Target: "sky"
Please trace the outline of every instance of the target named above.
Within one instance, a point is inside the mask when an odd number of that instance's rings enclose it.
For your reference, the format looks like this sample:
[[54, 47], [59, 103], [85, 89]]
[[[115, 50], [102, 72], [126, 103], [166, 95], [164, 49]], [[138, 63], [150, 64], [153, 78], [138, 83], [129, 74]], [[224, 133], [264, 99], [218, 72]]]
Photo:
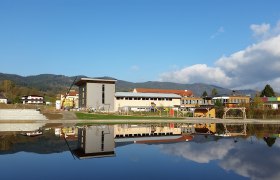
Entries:
[[205, 83], [233, 89], [249, 89], [262, 90], [266, 84], [270, 84], [275, 90], [280, 91], [280, 0], [135, 0], [8, 0], [0, 0], [0, 72], [25, 76], [43, 74], [54, 74], [71, 76], [82, 75], [90, 77], [110, 76], [122, 80], [134, 82], [157, 81], [165, 81], [183, 83]]

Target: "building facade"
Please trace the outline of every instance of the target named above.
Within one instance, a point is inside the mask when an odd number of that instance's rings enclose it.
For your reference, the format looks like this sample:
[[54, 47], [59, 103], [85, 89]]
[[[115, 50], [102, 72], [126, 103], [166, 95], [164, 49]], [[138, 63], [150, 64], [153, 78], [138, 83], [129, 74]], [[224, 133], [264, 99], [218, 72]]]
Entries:
[[28, 96], [22, 96], [22, 97], [21, 99], [23, 104], [44, 104], [44, 97], [42, 96], [34, 95], [30, 95]]
[[223, 96], [219, 96], [213, 97], [213, 103], [217, 103], [215, 102], [219, 101], [223, 104], [228, 107], [232, 107], [243, 106], [250, 103], [250, 96], [240, 96], [242, 95], [235, 96], [237, 95], [229, 96], [225, 95]]
[[269, 107], [267, 108], [275, 109], [275, 110], [279, 109], [280, 105], [280, 97], [262, 97], [261, 100], [263, 102], [264, 106]]
[[125, 108], [129, 108], [129, 110], [134, 111], [148, 111], [151, 109], [161, 107], [168, 107], [172, 108], [180, 106], [181, 96], [176, 94], [172, 94], [154, 93], [144, 93], [124, 92], [116, 92], [115, 95], [115, 111], [119, 111]]
[[81, 78], [78, 82], [74, 83], [79, 87], [79, 108], [89, 109], [93, 109], [99, 111], [110, 111], [110, 112], [114, 111], [115, 87], [116, 79], [108, 78]]
[[189, 110], [196, 107], [205, 106], [213, 105], [212, 98], [204, 97], [205, 98], [197, 97], [183, 97], [181, 101], [181, 108]]

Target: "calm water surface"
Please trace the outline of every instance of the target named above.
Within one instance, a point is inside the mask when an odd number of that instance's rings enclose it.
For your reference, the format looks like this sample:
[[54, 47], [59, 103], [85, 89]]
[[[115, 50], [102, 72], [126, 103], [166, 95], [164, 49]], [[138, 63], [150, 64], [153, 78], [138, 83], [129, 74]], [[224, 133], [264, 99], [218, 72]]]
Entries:
[[279, 139], [280, 125], [220, 124], [145, 124], [133, 125], [129, 124], [107, 125], [96, 125], [30, 124], [0, 124], [0, 159], [1, 179], [178, 179], [275, 179], [280, 180], [280, 144]]

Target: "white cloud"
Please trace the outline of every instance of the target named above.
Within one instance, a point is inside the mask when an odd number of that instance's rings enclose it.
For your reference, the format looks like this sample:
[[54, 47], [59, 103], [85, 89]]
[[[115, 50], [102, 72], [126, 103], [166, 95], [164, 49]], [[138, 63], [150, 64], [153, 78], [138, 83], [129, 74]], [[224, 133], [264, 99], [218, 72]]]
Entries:
[[241, 143], [234, 150], [229, 153], [220, 161], [219, 165], [224, 169], [228, 171], [233, 171], [242, 176], [257, 180], [265, 179], [278, 180], [280, 177], [280, 173], [278, 167], [280, 166], [279, 147], [275, 147], [267, 150], [267, 145], [263, 143], [259, 144], [248, 145]]
[[271, 81], [279, 77], [280, 77], [280, 69], [279, 71], [280, 63], [280, 35], [253, 45], [248, 47], [244, 50], [235, 53], [227, 57], [223, 57], [216, 61], [216, 66], [222, 69], [226, 75], [232, 79], [231, 86], [229, 87], [241, 87], [239, 86], [254, 84], [258, 82], [264, 82]]
[[168, 145], [162, 145], [161, 147], [161, 151], [165, 153], [185, 158], [194, 162], [201, 163], [208, 163], [213, 160], [220, 160], [224, 158], [233, 147], [233, 142], [220, 140], [220, 141], [216, 142], [212, 141], [208, 143], [203, 144], [195, 143], [184, 143]]
[[270, 28], [270, 24], [266, 24], [264, 23], [260, 25], [256, 24], [252, 24], [250, 27], [253, 32], [253, 35], [256, 37], [260, 36], [264, 36], [269, 32]]
[[164, 81], [170, 81], [172, 82], [176, 81], [181, 83], [185, 83], [204, 82], [212, 82], [216, 84], [226, 84], [231, 80], [224, 73], [221, 69], [217, 67], [213, 68], [214, 67], [209, 67], [205, 64], [198, 64], [184, 68], [183, 69], [167, 73], [162, 74], [161, 76], [161, 80]]
[[[242, 138], [238, 139], [238, 143], [234, 143], [232, 138], [226, 138], [216, 141], [212, 141], [204, 143], [194, 143], [190, 142], [186, 143], [169, 144], [161, 145], [160, 148], [161, 152], [166, 153], [170, 155], [181, 157], [188, 160], [198, 163], [209, 163], [212, 161], [217, 161], [217, 164], [223, 169], [227, 171], [232, 171], [244, 177], [257, 180], [266, 179], [278, 180], [280, 177], [280, 170], [279, 172], [280, 161], [279, 150], [280, 144], [279, 140], [276, 141], [272, 148], [267, 146], [265, 142], [261, 140], [257, 140], [257, 143], [251, 144], [249, 139], [246, 140]], [[216, 163], [209, 165], [212, 166]]]
[[264, 23], [259, 25], [255, 24], [252, 24], [250, 27], [250, 28], [253, 32], [253, 35], [256, 39], [261, 40], [270, 39], [268, 38], [274, 37], [280, 34], [280, 21], [278, 21], [275, 26], [276, 27], [271, 28], [271, 25], [269, 24]]
[[160, 81], [167, 81], [185, 83], [191, 83], [198, 82], [212, 84], [229, 88], [258, 88], [260, 91], [268, 82], [276, 91], [280, 91], [280, 37], [280, 21], [276, 27], [271, 29], [267, 24], [259, 25], [260, 26], [255, 25], [250, 28], [254, 28], [254, 33], [263, 34], [265, 33], [271, 37], [249, 46], [243, 50], [234, 53], [228, 56], [224, 56], [217, 60], [214, 66], [210, 67], [205, 64], [198, 64], [182, 68], [184, 69], [164, 73], [160, 75]]
[[222, 26], [220, 27], [219, 28], [215, 33], [210, 36], [210, 39], [214, 39], [221, 34], [225, 32], [224, 26], [223, 28]]

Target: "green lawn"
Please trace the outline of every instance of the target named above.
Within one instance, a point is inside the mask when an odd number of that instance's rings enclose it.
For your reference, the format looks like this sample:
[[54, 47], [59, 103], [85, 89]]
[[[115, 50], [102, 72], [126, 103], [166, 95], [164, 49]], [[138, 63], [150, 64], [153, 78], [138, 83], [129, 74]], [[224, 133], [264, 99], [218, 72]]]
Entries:
[[121, 115], [105, 114], [93, 114], [77, 112], [76, 115], [78, 119], [96, 119], [100, 120], [113, 119], [119, 120], [140, 119], [144, 120], [157, 119], [183, 119], [185, 118], [181, 118], [165, 117], [154, 117], [148, 116], [150, 117], [140, 116], [125, 116]]

